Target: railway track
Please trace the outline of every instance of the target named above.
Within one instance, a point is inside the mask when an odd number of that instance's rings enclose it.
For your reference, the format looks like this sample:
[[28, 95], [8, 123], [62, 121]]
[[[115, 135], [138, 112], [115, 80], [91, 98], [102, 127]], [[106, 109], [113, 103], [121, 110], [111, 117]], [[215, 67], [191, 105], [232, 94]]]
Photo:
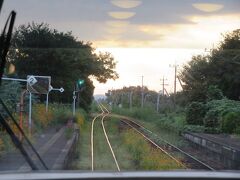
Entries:
[[[121, 119], [122, 122], [126, 124], [133, 129], [138, 133], [143, 136], [146, 140], [147, 141], [157, 148], [159, 149], [167, 155], [178, 163], [182, 165], [187, 168], [194, 167], [194, 169], [201, 169], [215, 171], [215, 169], [209, 165], [205, 163], [193, 156], [163, 139], [161, 139], [158, 135], [157, 137], [161, 142], [159, 143], [158, 141], [157, 143], [149, 137], [148, 133], [153, 135], [155, 134], [138, 123], [132, 120], [128, 119]], [[184, 162], [181, 162], [174, 157], [176, 156], [180, 156], [184, 157]], [[185, 165], [186, 163], [187, 165], [187, 166]]]
[[113, 159], [118, 171], [120, 171], [120, 168], [114, 152], [111, 144], [109, 140], [108, 135], [106, 129], [104, 125], [104, 121], [105, 119], [110, 113], [106, 107], [101, 104], [99, 104], [99, 108], [101, 109], [102, 113], [95, 116], [93, 120], [92, 119], [91, 130], [91, 169], [92, 171], [96, 170], [94, 168], [94, 125], [96, 120], [100, 118], [101, 118], [101, 126], [106, 140], [109, 148], [111, 152]]
[[[188, 153], [156, 135], [152, 132], [140, 124], [135, 121], [131, 120], [132, 119], [120, 118], [118, 117], [122, 123], [123, 122], [126, 125], [131, 128], [139, 134], [148, 142], [153, 146], [160, 150], [168, 156], [174, 161], [178, 164], [187, 169], [198, 169], [215, 171], [215, 169], [206, 163], [202, 161]], [[111, 116], [113, 117], [115, 115], [111, 115], [110, 112], [104, 105], [100, 104], [99, 106], [102, 112], [101, 116], [103, 116], [102, 119], [102, 128], [104, 129], [105, 135], [106, 140], [109, 142], [109, 146], [112, 152], [112, 156], [115, 157], [114, 151], [113, 153], [104, 125], [104, 118], [107, 116]], [[120, 169], [118, 165], [117, 160], [114, 158], [116, 166], [119, 168], [118, 170], [120, 171]], [[183, 157], [183, 161], [178, 160], [177, 156], [178, 157]], [[158, 137], [156, 139], [154, 138], [153, 140], [152, 136]], [[92, 154], [92, 158], [93, 160], [93, 156]]]

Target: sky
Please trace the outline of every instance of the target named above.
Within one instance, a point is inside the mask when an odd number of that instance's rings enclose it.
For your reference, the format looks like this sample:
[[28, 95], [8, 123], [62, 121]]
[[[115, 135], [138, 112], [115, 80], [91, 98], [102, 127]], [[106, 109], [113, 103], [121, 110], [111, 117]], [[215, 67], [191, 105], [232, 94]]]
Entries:
[[[95, 90], [94, 94], [103, 94], [109, 89], [114, 89], [132, 85], [141, 85], [141, 76], [144, 76], [144, 84], [150, 89], [158, 91], [161, 89], [160, 80], [165, 75], [168, 84], [167, 89], [169, 92], [173, 92], [174, 73], [174, 69], [168, 65], [179, 64], [178, 69], [181, 70], [182, 65], [187, 63], [193, 55], [206, 54], [211, 48], [216, 47], [222, 38], [222, 34], [240, 28], [240, 0], [153, 0], [20, 0], [5, 0], [0, 23], [1, 28], [11, 9], [15, 9], [17, 13], [16, 26], [34, 21], [39, 23], [44, 22], [49, 24], [51, 28], [55, 28], [62, 32], [71, 31], [80, 40], [92, 42], [97, 52], [102, 51], [106, 51], [110, 52], [118, 63], [116, 69], [120, 78], [115, 81], [110, 80], [105, 84], [99, 84], [94, 79]], [[178, 83], [177, 88], [182, 90]]]

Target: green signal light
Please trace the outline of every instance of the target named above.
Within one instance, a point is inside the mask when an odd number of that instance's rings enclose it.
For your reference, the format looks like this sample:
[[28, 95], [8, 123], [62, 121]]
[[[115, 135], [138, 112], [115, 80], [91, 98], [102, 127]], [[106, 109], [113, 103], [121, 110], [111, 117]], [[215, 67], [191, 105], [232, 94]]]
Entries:
[[80, 84], [80, 86], [84, 84], [85, 81], [83, 80], [78, 80], [77, 82], [79, 86]]

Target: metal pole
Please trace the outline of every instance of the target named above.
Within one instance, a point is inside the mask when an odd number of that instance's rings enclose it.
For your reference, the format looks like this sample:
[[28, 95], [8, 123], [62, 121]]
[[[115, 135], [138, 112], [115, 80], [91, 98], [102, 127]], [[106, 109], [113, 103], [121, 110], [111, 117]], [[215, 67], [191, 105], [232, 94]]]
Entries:
[[29, 92], [29, 123], [28, 121], [29, 125], [28, 124], [29, 128], [29, 132], [31, 135], [31, 130], [32, 122], [31, 118], [32, 114], [32, 94], [33, 93]]
[[144, 101], [144, 97], [143, 84], [143, 80], [144, 76], [142, 76], [142, 93], [141, 106], [143, 109]]
[[[23, 129], [23, 117], [24, 103], [24, 96], [27, 91], [28, 90], [24, 90], [21, 92], [20, 103], [20, 119], [19, 124], [21, 129]], [[20, 140], [22, 140], [22, 133], [20, 133]]]
[[2, 80], [6, 80], [15, 81], [28, 82], [26, 81], [28, 80], [24, 79], [10, 78], [2, 77]]
[[75, 91], [73, 91], [73, 116], [75, 116], [76, 106], [76, 102], [75, 104], [76, 100]]

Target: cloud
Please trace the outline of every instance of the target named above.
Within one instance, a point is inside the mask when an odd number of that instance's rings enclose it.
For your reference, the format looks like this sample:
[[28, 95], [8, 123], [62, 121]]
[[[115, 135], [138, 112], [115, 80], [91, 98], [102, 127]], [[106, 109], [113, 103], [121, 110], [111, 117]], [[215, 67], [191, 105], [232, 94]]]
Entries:
[[126, 9], [130, 8], [134, 8], [140, 5], [142, 2], [138, 0], [112, 0], [111, 3], [116, 6], [122, 8], [128, 8]]
[[193, 7], [199, 10], [205, 12], [209, 12], [207, 13], [211, 12], [215, 12], [220, 10], [223, 9], [224, 5], [220, 4], [206, 3], [197, 3], [193, 4]]
[[229, 32], [240, 27], [240, 14], [230, 14], [228, 15], [194, 16], [189, 16], [183, 17], [190, 21], [194, 23], [190, 24], [160, 24], [156, 25], [142, 24], [137, 25], [135, 24], [128, 24], [126, 33], [118, 34], [117, 39], [116, 39], [114, 34], [109, 34], [110, 41], [103, 39], [99, 39], [96, 43], [100, 47], [138, 47], [167, 48], [188, 48], [192, 49], [194, 48], [198, 49], [211, 48], [212, 44], [220, 41], [222, 33]]
[[109, 16], [113, 17], [111, 18], [120, 19], [128, 19], [132, 17], [137, 13], [134, 12], [108, 12]]

